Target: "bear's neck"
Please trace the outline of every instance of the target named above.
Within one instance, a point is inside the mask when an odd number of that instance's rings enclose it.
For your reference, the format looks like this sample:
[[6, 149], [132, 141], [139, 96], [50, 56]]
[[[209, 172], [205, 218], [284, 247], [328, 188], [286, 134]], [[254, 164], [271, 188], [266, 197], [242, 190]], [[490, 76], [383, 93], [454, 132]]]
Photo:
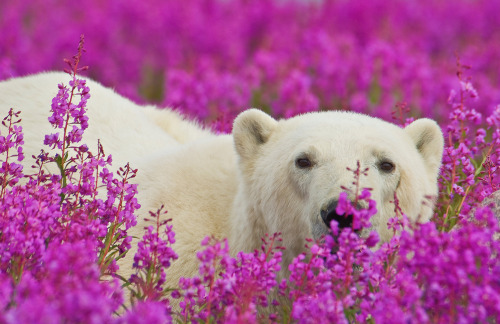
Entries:
[[262, 243], [261, 237], [264, 237], [268, 230], [263, 220], [262, 214], [257, 210], [252, 205], [248, 200], [249, 194], [242, 183], [240, 182], [233, 204], [232, 213], [230, 219], [229, 245], [234, 256], [241, 251], [248, 252], [252, 252], [256, 249], [259, 249]]

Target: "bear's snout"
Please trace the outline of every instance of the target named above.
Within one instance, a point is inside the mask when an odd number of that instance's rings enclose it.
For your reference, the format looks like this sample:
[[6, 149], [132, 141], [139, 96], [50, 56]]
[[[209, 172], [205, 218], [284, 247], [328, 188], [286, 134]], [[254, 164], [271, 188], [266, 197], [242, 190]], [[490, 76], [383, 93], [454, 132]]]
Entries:
[[343, 229], [345, 228], [352, 227], [353, 219], [353, 215], [337, 214], [336, 209], [338, 204], [338, 200], [332, 200], [326, 207], [321, 210], [321, 217], [326, 226], [330, 229], [330, 223], [334, 220], [338, 222], [339, 229]]

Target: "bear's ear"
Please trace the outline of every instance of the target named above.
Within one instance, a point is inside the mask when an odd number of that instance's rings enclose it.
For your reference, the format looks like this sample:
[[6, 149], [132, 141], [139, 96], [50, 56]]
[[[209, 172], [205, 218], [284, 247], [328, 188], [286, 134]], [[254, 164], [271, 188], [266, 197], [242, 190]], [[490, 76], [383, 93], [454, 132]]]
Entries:
[[415, 146], [422, 156], [429, 174], [435, 179], [437, 178], [441, 164], [442, 157], [443, 153], [444, 143], [443, 135], [440, 128], [435, 121], [424, 118], [413, 122], [405, 128], [405, 131], [414, 142]]
[[256, 153], [261, 145], [267, 142], [270, 136], [277, 125], [277, 121], [263, 112], [257, 109], [249, 109], [238, 115], [233, 124], [233, 134], [236, 151], [243, 159], [251, 158]]

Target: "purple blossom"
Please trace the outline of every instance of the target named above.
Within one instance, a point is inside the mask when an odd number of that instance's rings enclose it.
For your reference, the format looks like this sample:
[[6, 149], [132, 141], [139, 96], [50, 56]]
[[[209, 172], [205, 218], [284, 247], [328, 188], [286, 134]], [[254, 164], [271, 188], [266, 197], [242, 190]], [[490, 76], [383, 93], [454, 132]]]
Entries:
[[22, 132], [22, 128], [18, 124], [22, 121], [19, 118], [21, 112], [16, 112], [11, 108], [8, 113], [8, 114], [2, 121], [2, 126], [7, 128], [7, 134], [2, 135], [1, 129], [0, 132], [0, 154], [5, 154], [5, 159], [2, 159], [0, 167], [0, 199], [4, 194], [8, 186], [14, 186], [23, 175], [23, 165], [8, 161], [14, 157], [17, 157], [16, 161], [22, 161], [24, 157], [22, 146], [24, 143], [24, 136]]
[[[206, 248], [197, 255], [200, 262], [200, 277], [188, 278], [181, 278], [179, 282], [180, 290], [171, 294], [175, 298], [182, 298], [180, 303], [181, 311], [181, 318], [186, 321], [191, 320], [206, 320], [211, 317], [219, 321], [235, 322], [248, 321], [255, 322], [258, 318], [257, 307], [267, 307], [278, 302], [274, 300], [269, 300], [269, 295], [277, 286], [276, 274], [280, 269], [281, 256], [280, 235], [276, 234], [265, 238], [261, 250], [253, 253], [246, 253], [240, 252], [236, 258], [230, 258], [229, 253], [229, 248], [226, 240], [221, 242], [207, 236], [201, 243]], [[275, 314], [269, 316], [274, 319]]]
[[[42, 270], [35, 273], [27, 269], [16, 285], [12, 295], [14, 299], [12, 305], [16, 307], [9, 306], [5, 309], [4, 318], [7, 323], [32, 322], [48, 323], [53, 322], [75, 322], [98, 323], [109, 322], [112, 318], [112, 312], [116, 310], [121, 303], [121, 293], [116, 282], [104, 282], [100, 280], [99, 269], [96, 263], [96, 256], [91, 247], [93, 242], [80, 241], [76, 243], [50, 244], [44, 253], [41, 261], [44, 265]], [[10, 277], [2, 278], [9, 283]]]
[[[172, 297], [179, 299], [179, 308], [171, 311], [163, 281], [168, 273], [165, 269], [175, 257], [171, 249], [175, 234], [167, 222], [147, 229], [136, 257], [137, 276], [122, 283], [140, 294], [132, 307], [122, 315], [112, 315], [122, 303], [121, 290], [114, 278], [118, 261], [128, 250], [132, 241], [126, 230], [136, 224], [137, 187], [129, 183], [137, 171], [127, 164], [116, 173], [109, 171], [112, 159], [101, 147], [92, 153], [81, 139], [90, 122], [85, 109], [91, 91], [80, 77], [83, 41], [73, 59], [66, 61], [69, 80], [54, 90], [49, 121], [57, 130], [45, 136], [45, 149], [27, 170], [18, 163], [31, 159], [23, 154], [22, 106], [10, 109], [0, 128], [0, 322], [168, 322], [172, 321], [251, 322], [367, 322], [436, 323], [496, 322], [499, 316], [498, 216], [479, 204], [500, 188], [500, 114], [498, 80], [500, 27], [497, 17], [499, 1], [408, 1], [332, 2], [255, 0], [251, 1], [133, 1], [113, 3], [91, 0], [83, 10], [49, 1], [0, 1], [0, 53], [0, 79], [62, 67], [54, 53], [68, 54], [81, 32], [85, 32], [91, 76], [137, 102], [153, 101], [162, 106], [173, 106], [186, 114], [212, 124], [217, 131], [229, 133], [236, 113], [252, 106], [283, 117], [321, 109], [354, 110], [392, 120], [402, 126], [421, 116], [436, 118], [444, 128], [446, 144], [435, 215], [429, 224], [411, 225], [394, 198], [395, 212], [388, 225], [397, 236], [373, 251], [379, 240], [376, 232], [360, 239], [355, 230], [367, 227], [376, 208], [369, 191], [358, 188], [339, 197], [338, 212], [353, 215], [354, 229], [339, 230], [337, 222], [331, 224], [332, 235], [321, 242], [310, 242], [285, 271], [285, 278], [280, 277], [281, 248], [278, 234], [265, 237], [262, 250], [230, 256], [228, 242], [206, 239], [199, 254], [200, 275], [182, 279]], [[46, 171], [46, 163], [64, 164], [63, 173], [51, 174]], [[365, 172], [358, 167], [354, 171], [354, 182]], [[461, 56], [455, 67], [451, 58], [455, 52]]]
[[121, 317], [116, 320], [116, 324], [139, 324], [143, 323], [158, 324], [170, 323], [172, 320], [166, 309], [164, 304], [160, 302], [152, 301], [138, 302], [134, 307]]
[[376, 298], [371, 313], [376, 322], [384, 322], [397, 319], [401, 322], [484, 322], [500, 318], [500, 310], [498, 304], [500, 297], [499, 283], [496, 277], [500, 270], [500, 264], [494, 251], [498, 251], [498, 242], [492, 238], [498, 231], [498, 220], [489, 209], [480, 209], [476, 211], [474, 221], [463, 222], [458, 229], [448, 232], [439, 232], [434, 223], [420, 225], [413, 229], [413, 233], [405, 232], [401, 237], [399, 255], [395, 265], [396, 275], [390, 280], [383, 283], [378, 293], [381, 298]]
[[151, 218], [145, 220], [155, 222], [154, 226], [148, 226], [142, 240], [138, 242], [138, 249], [134, 257], [133, 267], [137, 272], [130, 278], [130, 282], [134, 283], [138, 286], [138, 290], [134, 292], [134, 296], [140, 300], [149, 300], [164, 301], [168, 307], [168, 300], [162, 298], [162, 294], [163, 290], [162, 286], [165, 281], [166, 275], [165, 270], [170, 266], [172, 261], [176, 260], [178, 257], [170, 245], [175, 244], [175, 235], [172, 229], [172, 225], [167, 224], [171, 219], [160, 221], [161, 215], [166, 213], [162, 213], [163, 205], [156, 213], [150, 212]]
[[[0, 153], [4, 159], [1, 172], [2, 190], [0, 196], [0, 245], [1, 255], [0, 259], [1, 287], [7, 287], [1, 298], [3, 305], [2, 321], [11, 322], [108, 322], [112, 320], [112, 314], [122, 304], [121, 291], [114, 279], [103, 281], [102, 276], [116, 273], [116, 260], [121, 256], [114, 256], [113, 249], [121, 249], [123, 254], [130, 243], [125, 231], [118, 228], [121, 224], [134, 225], [135, 217], [131, 214], [139, 207], [135, 199], [136, 187], [127, 182], [136, 173], [128, 166], [118, 173], [119, 182], [111, 176], [106, 179], [119, 186], [119, 190], [111, 191], [123, 201], [114, 211], [115, 215], [128, 214], [121, 218], [121, 223], [115, 218], [111, 219], [114, 225], [108, 228], [103, 218], [109, 211], [101, 199], [97, 198], [97, 180], [98, 169], [107, 165], [112, 159], [105, 157], [101, 146], [96, 157], [84, 146], [66, 146], [75, 153], [69, 164], [63, 163], [57, 153], [42, 152], [34, 162], [34, 174], [24, 176], [21, 166], [10, 161], [14, 158], [23, 161], [22, 149], [23, 139], [22, 128], [18, 126], [20, 114], [11, 110], [2, 123], [7, 130], [7, 135], [1, 137], [4, 149]], [[60, 175], [46, 174], [45, 164], [59, 162], [67, 167]], [[68, 144], [80, 135], [85, 127], [75, 126], [62, 141]], [[85, 105], [80, 102], [81, 113], [85, 114]], [[64, 120], [62, 127], [68, 127], [68, 120]], [[79, 121], [85, 121], [85, 116], [81, 115]], [[82, 88], [85, 97], [89, 94]]]

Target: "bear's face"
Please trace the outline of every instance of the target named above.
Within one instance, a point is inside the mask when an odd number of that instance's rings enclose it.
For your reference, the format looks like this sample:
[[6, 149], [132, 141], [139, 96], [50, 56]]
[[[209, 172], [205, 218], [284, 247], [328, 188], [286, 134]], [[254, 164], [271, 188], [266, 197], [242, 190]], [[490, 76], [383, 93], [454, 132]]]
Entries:
[[[236, 149], [239, 156], [239, 165], [243, 190], [246, 194], [246, 210], [251, 210], [253, 221], [269, 232], [282, 232], [285, 242], [296, 239], [303, 245], [302, 239], [309, 237], [316, 239], [328, 233], [330, 220], [338, 221], [340, 227], [351, 226], [352, 218], [336, 214], [335, 208], [340, 194], [346, 187], [354, 191], [354, 174], [346, 168], [356, 170], [358, 160], [362, 171], [368, 167], [367, 176], [360, 176], [360, 188], [372, 188], [372, 197], [377, 203], [378, 213], [371, 218], [372, 229], [376, 229], [383, 241], [388, 240], [392, 234], [387, 228], [387, 221], [394, 216], [394, 193], [396, 192], [402, 209], [412, 221], [427, 221], [432, 213], [433, 201], [428, 199], [437, 195], [437, 179], [443, 148], [443, 139], [440, 129], [433, 121], [425, 119], [418, 120], [404, 129], [378, 119], [359, 114], [340, 112], [326, 112], [306, 114], [287, 120], [277, 121], [257, 110], [250, 110], [241, 114], [235, 122], [233, 132]], [[371, 231], [366, 228], [360, 235], [365, 236]]]

